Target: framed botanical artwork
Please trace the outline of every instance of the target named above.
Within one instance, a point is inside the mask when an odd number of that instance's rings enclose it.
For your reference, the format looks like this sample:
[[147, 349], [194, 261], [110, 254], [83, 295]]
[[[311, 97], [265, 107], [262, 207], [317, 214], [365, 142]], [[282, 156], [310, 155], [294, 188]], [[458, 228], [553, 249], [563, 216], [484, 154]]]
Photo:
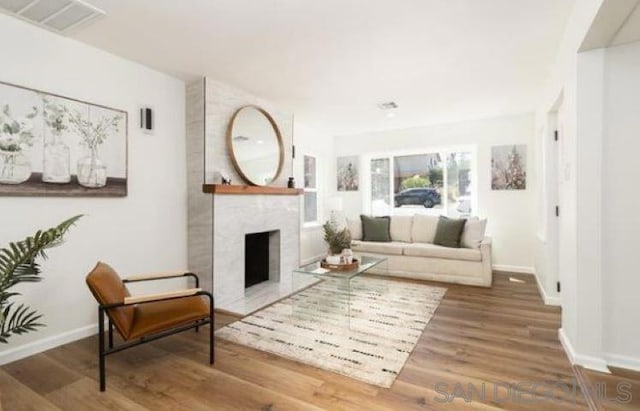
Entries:
[[114, 197], [127, 196], [127, 111], [120, 110], [11, 84], [0, 82], [0, 196], [85, 196]]
[[359, 191], [359, 179], [358, 164], [359, 166], [358, 156], [346, 156], [337, 158], [337, 191]]
[[526, 173], [527, 151], [527, 145], [502, 145], [492, 147], [491, 169], [491, 186], [492, 190], [526, 190], [527, 177]]

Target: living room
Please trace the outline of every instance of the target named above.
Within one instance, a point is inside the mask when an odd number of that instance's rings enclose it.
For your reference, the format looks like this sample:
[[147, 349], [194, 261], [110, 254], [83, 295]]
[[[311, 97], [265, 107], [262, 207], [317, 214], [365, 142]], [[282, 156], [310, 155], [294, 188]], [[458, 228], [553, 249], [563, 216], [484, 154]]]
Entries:
[[0, 409], [636, 409], [640, 406], [639, 285], [633, 257], [640, 220], [632, 211], [640, 197], [627, 182], [633, 177], [640, 91], [640, 12], [637, 0], [483, 0], [372, 2], [204, 2], [72, 0], [0, 0], [0, 35], [5, 53], [0, 66], [0, 215]]

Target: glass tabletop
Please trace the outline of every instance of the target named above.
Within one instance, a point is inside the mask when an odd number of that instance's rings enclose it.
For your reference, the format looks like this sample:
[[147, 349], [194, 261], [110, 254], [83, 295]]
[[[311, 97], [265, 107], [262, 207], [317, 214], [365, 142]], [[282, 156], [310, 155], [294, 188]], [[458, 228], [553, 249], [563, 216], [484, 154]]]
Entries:
[[320, 261], [305, 265], [299, 268], [294, 270], [295, 273], [306, 274], [318, 277], [326, 277], [335, 278], [350, 279], [357, 276], [387, 260], [385, 257], [361, 256], [355, 256], [361, 262], [356, 269], [345, 271], [331, 271], [321, 268]]

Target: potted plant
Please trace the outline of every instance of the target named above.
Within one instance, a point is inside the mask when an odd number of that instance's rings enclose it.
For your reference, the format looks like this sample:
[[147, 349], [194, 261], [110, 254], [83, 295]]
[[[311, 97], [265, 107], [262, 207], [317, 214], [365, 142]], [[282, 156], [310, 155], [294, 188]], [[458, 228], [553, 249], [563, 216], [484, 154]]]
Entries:
[[45, 326], [39, 321], [42, 316], [24, 304], [18, 305], [14, 302], [10, 302], [10, 298], [21, 295], [15, 291], [9, 291], [12, 287], [20, 283], [41, 281], [39, 264], [35, 261], [39, 258], [46, 258], [46, 250], [61, 244], [65, 234], [81, 216], [77, 215], [63, 222], [57, 226], [44, 231], [37, 231], [34, 235], [16, 243], [10, 243], [8, 247], [0, 249], [0, 343], [8, 343], [9, 337], [33, 331], [38, 327]]
[[33, 145], [33, 127], [32, 120], [37, 116], [38, 112], [37, 108], [33, 106], [33, 111], [24, 117], [18, 118], [13, 118], [9, 105], [4, 105], [0, 111], [0, 184], [19, 184], [29, 179], [31, 175], [31, 166], [28, 158], [24, 153], [25, 148]]
[[111, 117], [102, 117], [96, 122], [84, 118], [80, 112], [75, 111], [69, 118], [70, 123], [75, 130], [82, 138], [82, 143], [88, 150], [88, 154], [78, 160], [77, 169], [78, 183], [83, 186], [90, 188], [96, 188], [105, 187], [107, 180], [107, 165], [98, 157], [98, 148], [104, 143], [111, 132], [119, 132], [119, 123], [122, 117], [118, 115]]
[[338, 263], [340, 256], [345, 249], [350, 249], [351, 245], [351, 236], [349, 231], [346, 227], [341, 229], [335, 222], [330, 220], [323, 225], [324, 233], [324, 240], [329, 245], [330, 256], [338, 256]]
[[43, 162], [43, 172], [42, 181], [50, 183], [69, 183], [71, 179], [70, 168], [70, 149], [62, 139], [62, 134], [68, 127], [68, 121], [69, 113], [66, 106], [43, 95], [42, 97], [44, 106], [43, 115], [45, 125], [50, 134], [50, 138], [45, 138]]

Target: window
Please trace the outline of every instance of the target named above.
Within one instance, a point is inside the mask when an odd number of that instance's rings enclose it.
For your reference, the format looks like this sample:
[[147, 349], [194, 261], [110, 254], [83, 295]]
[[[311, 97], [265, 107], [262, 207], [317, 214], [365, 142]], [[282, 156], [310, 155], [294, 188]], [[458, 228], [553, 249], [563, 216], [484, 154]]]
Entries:
[[308, 155], [304, 155], [304, 223], [315, 223], [319, 222], [318, 203], [318, 179], [317, 160], [315, 157]]
[[446, 203], [447, 209], [447, 215], [456, 216], [467, 216], [471, 215], [473, 202], [471, 185], [472, 181], [472, 167], [473, 157], [471, 152], [451, 152], [446, 154], [446, 158], [447, 168], [446, 172], [447, 184], [447, 199]]
[[475, 153], [471, 150], [440, 150], [436, 151], [402, 155], [378, 156], [371, 159], [370, 178], [370, 210], [373, 215], [404, 215], [425, 214], [457, 216], [466, 216], [472, 213], [472, 205], [476, 203], [472, 193], [473, 180], [472, 165], [475, 161]]
[[373, 215], [383, 215], [388, 214], [390, 208], [391, 176], [389, 166], [390, 161], [389, 158], [383, 158], [379, 159], [371, 159], [371, 211]]

